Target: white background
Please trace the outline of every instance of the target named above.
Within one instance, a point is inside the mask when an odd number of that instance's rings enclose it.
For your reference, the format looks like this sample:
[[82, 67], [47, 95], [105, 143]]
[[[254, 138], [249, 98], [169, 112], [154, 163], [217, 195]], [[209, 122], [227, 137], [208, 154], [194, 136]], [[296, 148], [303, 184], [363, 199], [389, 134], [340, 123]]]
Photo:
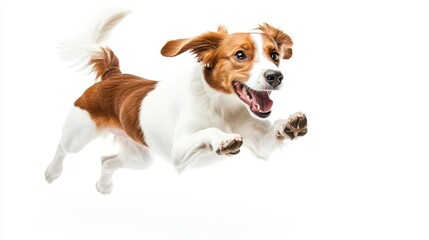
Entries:
[[[1, 239], [206, 239], [429, 239], [429, 156], [428, 152], [429, 90], [429, 9], [423, 1], [182, 1], [96, 1], [92, 0], [52, 1], [8, 0], [1, 3], [1, 94], [2, 100], [1, 123], [2, 182], [1, 197]], [[145, 171], [120, 170], [115, 174], [113, 195], [103, 196], [95, 191], [95, 183], [99, 176], [99, 157], [114, 150], [107, 140], [96, 141], [78, 154], [67, 156], [63, 176], [51, 185], [44, 182], [44, 170], [54, 154], [64, 118], [73, 102], [92, 81], [94, 76], [72, 70], [59, 60], [56, 47], [58, 43], [82, 30], [107, 7], [112, 5], [123, 6], [133, 11], [116, 29], [107, 43], [119, 57], [123, 71], [154, 79], [165, 79], [187, 69], [194, 60], [188, 53], [173, 59], [163, 58], [158, 52], [167, 40], [193, 36], [225, 24], [232, 31], [249, 31], [264, 21], [281, 28], [291, 35], [295, 43], [293, 59], [283, 63], [286, 85], [275, 97], [275, 116], [285, 117], [296, 111], [306, 112], [309, 119], [309, 133], [303, 138], [288, 145], [283, 152], [276, 152], [268, 162], [256, 159], [245, 151], [222, 163], [177, 175], [173, 168], [161, 160]]]

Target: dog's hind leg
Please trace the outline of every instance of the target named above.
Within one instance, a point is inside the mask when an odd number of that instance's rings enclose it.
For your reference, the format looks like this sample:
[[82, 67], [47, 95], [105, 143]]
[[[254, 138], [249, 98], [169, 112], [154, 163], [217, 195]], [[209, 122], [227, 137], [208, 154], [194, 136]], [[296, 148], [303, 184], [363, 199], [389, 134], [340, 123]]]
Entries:
[[61, 144], [62, 143], [59, 143], [54, 158], [47, 168], [45, 174], [45, 178], [48, 183], [52, 183], [55, 180], [61, 175], [63, 167], [63, 162], [66, 155]]
[[123, 165], [123, 164], [119, 154], [114, 154], [116, 155], [105, 156], [101, 158], [101, 166], [102, 164], [100, 180], [96, 183], [96, 187], [98, 191], [99, 192], [103, 194], [110, 194], [112, 190], [113, 187], [112, 182], [113, 175], [115, 171], [124, 166]]
[[64, 124], [61, 138], [59, 143], [54, 157], [52, 161], [47, 168], [45, 174], [45, 178], [48, 183], [51, 183], [55, 180], [61, 175], [63, 167], [63, 162], [66, 154], [71, 153], [76, 153], [83, 149], [86, 145], [98, 136], [98, 133], [95, 122], [92, 120], [88, 112], [82, 109], [77, 107], [73, 107], [69, 113]]
[[116, 137], [116, 141], [120, 144], [121, 149], [119, 153], [114, 155], [106, 156], [101, 158], [101, 162], [102, 166], [101, 171], [101, 175], [99, 180], [96, 184], [96, 187], [99, 192], [103, 194], [110, 194], [113, 188], [113, 183], [112, 179], [115, 171], [121, 168], [138, 169], [146, 169], [153, 163], [153, 159], [149, 150], [146, 146], [137, 143], [128, 137]]

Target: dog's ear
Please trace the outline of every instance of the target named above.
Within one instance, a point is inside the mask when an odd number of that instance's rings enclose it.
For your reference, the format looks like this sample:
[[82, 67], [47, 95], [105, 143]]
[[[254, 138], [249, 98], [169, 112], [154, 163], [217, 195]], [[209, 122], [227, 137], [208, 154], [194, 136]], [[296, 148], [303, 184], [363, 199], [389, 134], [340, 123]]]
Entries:
[[217, 49], [228, 34], [226, 28], [220, 25], [217, 32], [209, 32], [193, 38], [172, 40], [166, 43], [161, 50], [161, 55], [168, 57], [173, 57], [178, 55], [186, 51], [190, 50], [191, 53], [195, 54], [199, 62], [211, 65], [213, 60], [212, 59]]
[[266, 34], [272, 37], [277, 44], [280, 51], [280, 54], [283, 59], [288, 59], [292, 57], [292, 48], [293, 43], [289, 35], [278, 29], [273, 27], [266, 23], [264, 23], [257, 28]]

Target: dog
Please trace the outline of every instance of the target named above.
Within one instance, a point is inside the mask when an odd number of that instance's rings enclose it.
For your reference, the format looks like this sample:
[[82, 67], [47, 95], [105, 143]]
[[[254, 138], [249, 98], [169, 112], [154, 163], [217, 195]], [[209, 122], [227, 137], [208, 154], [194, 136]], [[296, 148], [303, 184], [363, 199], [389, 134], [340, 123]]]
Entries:
[[123, 74], [119, 66], [119, 61], [111, 49], [100, 44], [110, 30], [118, 24], [129, 12], [121, 11], [105, 16], [88, 36], [64, 42], [62, 46], [62, 57], [85, 64], [96, 74], [98, 81], [87, 89], [75, 102], [66, 119], [62, 131], [62, 135], [55, 154], [45, 173], [46, 182], [51, 183], [61, 175], [66, 154], [79, 152], [85, 146], [96, 138], [107, 133], [113, 134], [121, 149], [119, 153], [101, 158], [102, 167], [100, 179], [96, 184], [97, 190], [104, 195], [112, 192], [112, 177], [115, 171], [120, 168], [145, 169], [151, 165], [154, 153], [168, 160], [180, 172], [189, 167], [201, 166], [238, 154], [243, 145], [250, 149], [258, 158], [267, 159], [274, 150], [284, 145], [283, 142], [304, 136], [307, 132], [307, 117], [301, 112], [290, 115], [288, 119], [281, 119], [272, 123], [266, 119], [271, 113], [273, 101], [270, 97], [271, 92], [279, 90], [284, 84], [284, 78], [279, 68], [280, 61], [288, 59], [292, 56], [292, 40], [286, 33], [268, 24], [259, 25], [256, 31], [230, 34], [224, 26], [219, 26], [217, 31], [204, 33], [195, 37], [168, 41], [161, 49], [161, 54], [166, 57], [173, 57], [188, 51], [193, 54], [198, 62], [193, 73], [189, 73], [189, 78], [172, 81], [155, 81], [128, 74]]

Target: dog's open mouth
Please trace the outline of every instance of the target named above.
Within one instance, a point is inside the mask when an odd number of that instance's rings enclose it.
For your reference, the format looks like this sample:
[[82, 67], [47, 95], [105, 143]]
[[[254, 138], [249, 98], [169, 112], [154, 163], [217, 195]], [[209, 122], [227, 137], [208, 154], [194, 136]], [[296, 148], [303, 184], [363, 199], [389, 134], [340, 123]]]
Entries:
[[258, 91], [253, 89], [242, 83], [234, 80], [233, 85], [235, 90], [240, 99], [244, 102], [249, 105], [251, 111], [259, 117], [264, 118], [268, 117], [270, 115], [273, 102], [270, 98], [271, 91]]

